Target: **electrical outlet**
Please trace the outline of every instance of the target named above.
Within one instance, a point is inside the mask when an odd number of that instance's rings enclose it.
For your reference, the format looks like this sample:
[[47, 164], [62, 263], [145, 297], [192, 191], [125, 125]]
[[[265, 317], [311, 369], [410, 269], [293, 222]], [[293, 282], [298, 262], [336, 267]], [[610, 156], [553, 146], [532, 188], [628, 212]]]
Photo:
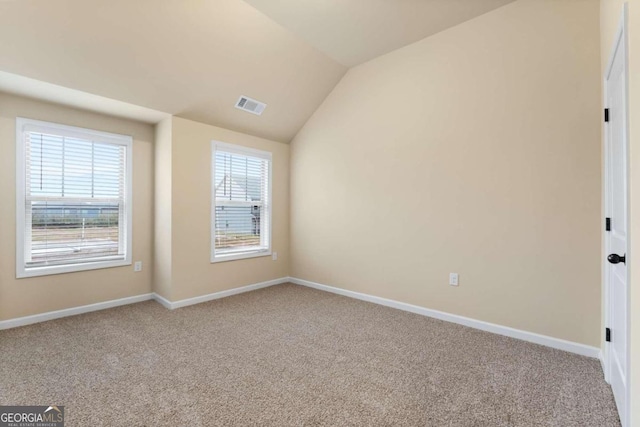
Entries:
[[138, 272], [142, 271], [142, 261], [138, 261], [134, 263], [134, 272]]
[[278, 259], [278, 253], [276, 252], [272, 252], [272, 260], [275, 261]]
[[454, 286], [458, 286], [458, 273], [450, 273], [449, 280], [449, 285]]

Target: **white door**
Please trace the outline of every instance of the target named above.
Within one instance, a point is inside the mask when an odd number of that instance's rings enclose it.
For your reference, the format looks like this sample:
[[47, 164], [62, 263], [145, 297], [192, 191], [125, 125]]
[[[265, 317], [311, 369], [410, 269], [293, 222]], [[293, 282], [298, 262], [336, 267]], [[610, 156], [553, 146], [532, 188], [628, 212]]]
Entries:
[[623, 426], [628, 426], [629, 385], [628, 380], [629, 363], [628, 340], [628, 194], [627, 164], [628, 144], [627, 123], [626, 38], [623, 15], [623, 22], [618, 33], [605, 79], [605, 211], [608, 219], [605, 234], [605, 248], [606, 252], [605, 269], [605, 318], [608, 340], [605, 350], [605, 375], [611, 385]]

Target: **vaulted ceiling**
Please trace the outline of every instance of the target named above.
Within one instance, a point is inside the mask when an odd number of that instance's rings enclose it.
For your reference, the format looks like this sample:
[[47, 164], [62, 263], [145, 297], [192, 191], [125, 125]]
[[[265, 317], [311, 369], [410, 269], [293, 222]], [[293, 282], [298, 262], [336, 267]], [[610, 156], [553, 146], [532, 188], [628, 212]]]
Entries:
[[507, 4], [515, 0], [245, 0], [341, 64], [351, 67], [439, 32]]
[[[17, 0], [0, 2], [0, 70], [162, 111], [183, 117], [281, 141], [288, 142], [342, 77], [346, 69], [248, 4], [239, 0]], [[262, 116], [256, 116], [233, 107], [241, 94], [269, 104]]]
[[[2, 0], [0, 7], [0, 72], [11, 73], [48, 83], [283, 142], [289, 142], [344, 74], [348, 67], [420, 39], [505, 4], [513, 0], [223, 0]], [[241, 94], [268, 104], [262, 116], [251, 115], [233, 107]]]

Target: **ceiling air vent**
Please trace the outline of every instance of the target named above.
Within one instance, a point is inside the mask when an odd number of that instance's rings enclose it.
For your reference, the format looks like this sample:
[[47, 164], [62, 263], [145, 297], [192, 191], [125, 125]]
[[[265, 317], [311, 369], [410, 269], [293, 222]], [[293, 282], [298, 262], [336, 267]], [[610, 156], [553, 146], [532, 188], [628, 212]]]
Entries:
[[238, 100], [235, 106], [237, 108], [248, 112], [257, 115], [261, 115], [266, 107], [266, 104], [247, 97], [242, 95]]

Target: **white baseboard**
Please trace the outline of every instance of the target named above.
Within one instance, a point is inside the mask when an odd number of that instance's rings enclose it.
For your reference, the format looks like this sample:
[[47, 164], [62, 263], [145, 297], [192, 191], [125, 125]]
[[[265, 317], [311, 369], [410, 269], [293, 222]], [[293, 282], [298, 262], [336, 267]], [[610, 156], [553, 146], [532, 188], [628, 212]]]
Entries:
[[227, 290], [174, 302], [170, 301], [156, 293], [150, 293], [87, 305], [12, 319], [0, 321], [0, 330], [13, 328], [75, 315], [136, 303], [153, 299], [168, 309], [174, 309], [251, 291], [287, 282], [290, 281], [288, 277], [276, 279]]
[[155, 299], [164, 306], [169, 309], [174, 309], [201, 303], [247, 292], [288, 282], [290, 278], [286, 277], [276, 279], [240, 287], [186, 299], [180, 300], [173, 302], [157, 294], [153, 293], [153, 298]]
[[113, 300], [60, 310], [54, 311], [28, 316], [0, 321], [0, 330], [18, 327], [46, 321], [96, 311], [136, 303], [153, 299], [153, 294], [149, 293], [140, 295]]
[[525, 331], [452, 314], [392, 300], [330, 286], [292, 277], [288, 279], [292, 283], [353, 298], [409, 312], [450, 322], [493, 333], [510, 337], [593, 358], [599, 358], [600, 349], [595, 347]]
[[153, 299], [168, 309], [172, 309], [172, 304], [169, 300], [154, 292], [153, 294], [152, 292]]
[[562, 350], [589, 357], [598, 358], [604, 367], [603, 354], [599, 348], [495, 324], [392, 300], [330, 286], [292, 277], [281, 278], [249, 285], [173, 302], [155, 293], [146, 294], [50, 312], [0, 321], [0, 330], [29, 325], [36, 323], [140, 302], [153, 299], [168, 309], [174, 309], [222, 298], [288, 282], [377, 304], [478, 329]]

